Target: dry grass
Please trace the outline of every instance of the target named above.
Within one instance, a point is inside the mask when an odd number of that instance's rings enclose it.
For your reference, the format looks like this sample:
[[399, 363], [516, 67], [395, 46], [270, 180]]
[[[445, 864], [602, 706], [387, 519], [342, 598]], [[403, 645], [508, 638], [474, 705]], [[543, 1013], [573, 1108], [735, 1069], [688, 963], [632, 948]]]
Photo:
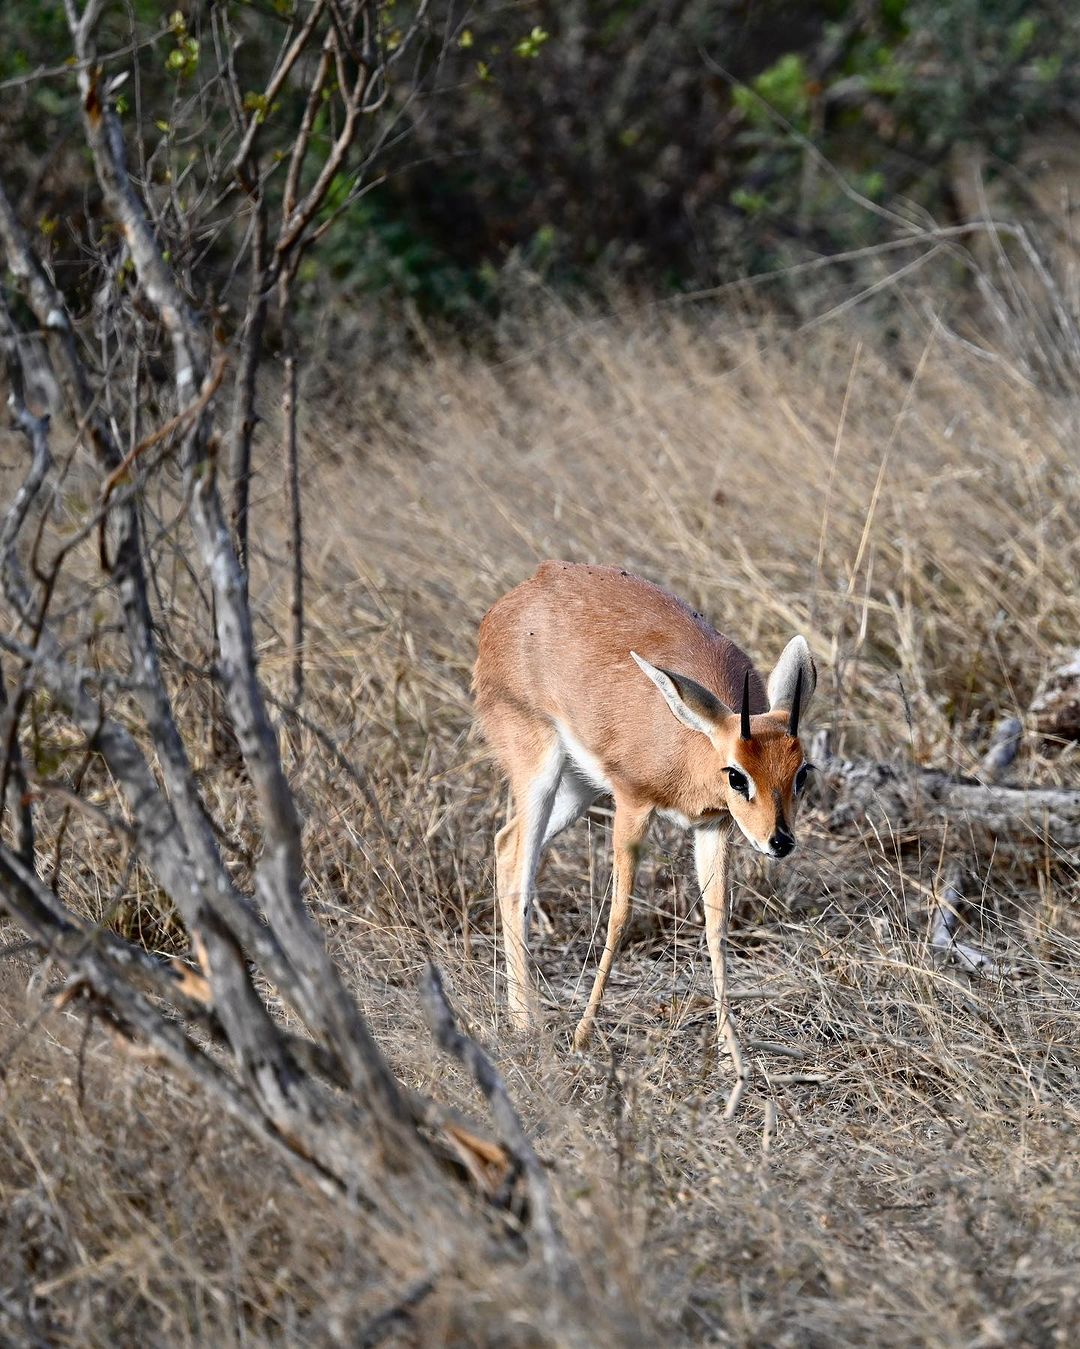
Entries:
[[[703, 939], [683, 838], [659, 829], [638, 883], [638, 916], [604, 1006], [594, 1053], [579, 1061], [565, 1047], [591, 975], [608, 874], [603, 814], [558, 841], [540, 890], [555, 931], [535, 941], [551, 1024], [532, 1044], [512, 1043], [503, 1030], [489, 850], [504, 795], [470, 726], [468, 683], [476, 623], [488, 604], [547, 555], [620, 563], [676, 588], [768, 665], [793, 629], [807, 633], [824, 674], [812, 718], [841, 750], [970, 768], [998, 714], [1021, 710], [1058, 649], [1080, 633], [1076, 410], [907, 315], [890, 341], [850, 320], [800, 336], [769, 322], [647, 314], [580, 324], [550, 310], [508, 333], [501, 363], [438, 348], [365, 386], [365, 374], [334, 368], [314, 390], [307, 430], [311, 592], [310, 710], [367, 771], [387, 828], [382, 832], [352, 781], [307, 734], [292, 748], [311, 865], [310, 900], [395, 1066], [411, 1084], [468, 1098], [467, 1087], [431, 1052], [412, 989], [423, 960], [438, 958], [472, 1029], [490, 1044], [558, 1180], [566, 1228], [588, 1274], [599, 1343], [1063, 1345], [1078, 1335], [1080, 1023], [1076, 862], [1043, 840], [1008, 849], [964, 829], [829, 834], [822, 810], [810, 810], [799, 854], [776, 868], [739, 855], [734, 973], [743, 1041], [785, 1044], [796, 1057], [754, 1051], [781, 1111], [768, 1139], [760, 1094], [726, 1127]], [[78, 1023], [53, 1012], [30, 1037], [15, 974], [3, 988], [6, 1092], [0, 1126], [0, 1334], [67, 1343], [213, 1343], [362, 1341], [362, 1328], [427, 1272], [410, 1250], [378, 1248], [176, 1084], [122, 1060], [94, 1031], [81, 1058]], [[400, 1343], [558, 1343], [558, 1318], [536, 1289], [484, 1264], [440, 1282], [395, 1333]], [[971, 867], [979, 939], [1011, 960], [1013, 978], [983, 984], [935, 967], [926, 948], [926, 911], [942, 855]], [[65, 873], [71, 897], [101, 913], [117, 867], [86, 829], [82, 873]], [[1028, 746], [1019, 777], [1075, 782], [1078, 752]], [[218, 775], [210, 791], [226, 831], [250, 844], [249, 806], [237, 784]], [[269, 451], [263, 464], [260, 546], [275, 558], [278, 470]], [[148, 896], [126, 895], [125, 920], [166, 939]], [[266, 567], [265, 613], [283, 613], [283, 573]], [[265, 673], [284, 682], [283, 654], [268, 617]], [[192, 743], [204, 726], [192, 693]]]

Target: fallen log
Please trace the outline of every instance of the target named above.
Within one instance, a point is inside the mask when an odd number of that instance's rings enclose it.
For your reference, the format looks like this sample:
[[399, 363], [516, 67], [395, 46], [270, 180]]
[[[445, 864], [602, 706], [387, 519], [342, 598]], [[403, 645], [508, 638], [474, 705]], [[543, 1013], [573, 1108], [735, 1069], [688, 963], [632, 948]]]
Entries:
[[842, 829], [868, 817], [886, 823], [893, 830], [911, 828], [930, 817], [989, 831], [998, 841], [1019, 843], [1036, 838], [1064, 850], [1080, 849], [1080, 790], [1049, 786], [1008, 786], [917, 765], [833, 757], [826, 752], [818, 755], [819, 782], [831, 829]]

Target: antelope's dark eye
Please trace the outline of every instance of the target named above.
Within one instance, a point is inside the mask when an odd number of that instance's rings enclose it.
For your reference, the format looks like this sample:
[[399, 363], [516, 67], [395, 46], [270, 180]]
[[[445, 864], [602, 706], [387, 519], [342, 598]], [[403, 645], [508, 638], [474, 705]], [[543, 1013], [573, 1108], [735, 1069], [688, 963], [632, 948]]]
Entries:
[[808, 773], [813, 765], [804, 762], [799, 769], [796, 775], [794, 783], [794, 790], [796, 795], [800, 794], [803, 790], [807, 779]]
[[730, 767], [727, 769], [729, 786], [735, 791], [747, 799], [749, 799], [749, 781], [746, 775], [735, 768]]

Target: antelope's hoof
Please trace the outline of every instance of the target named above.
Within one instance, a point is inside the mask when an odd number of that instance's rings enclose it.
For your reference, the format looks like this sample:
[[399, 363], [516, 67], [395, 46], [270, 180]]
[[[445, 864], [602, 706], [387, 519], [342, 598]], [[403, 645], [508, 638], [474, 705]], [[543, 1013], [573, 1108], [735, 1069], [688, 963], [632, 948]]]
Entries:
[[572, 1040], [572, 1048], [574, 1053], [580, 1054], [585, 1052], [590, 1044], [592, 1033], [592, 1028], [591, 1024], [585, 1024], [581, 1023], [575, 1030]]

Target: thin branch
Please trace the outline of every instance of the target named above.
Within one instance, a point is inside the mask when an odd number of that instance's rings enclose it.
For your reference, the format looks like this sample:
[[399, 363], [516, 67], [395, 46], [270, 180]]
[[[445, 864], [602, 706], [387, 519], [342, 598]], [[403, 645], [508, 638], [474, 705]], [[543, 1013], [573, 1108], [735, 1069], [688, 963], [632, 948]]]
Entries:
[[[314, 0], [305, 21], [291, 44], [284, 53], [260, 100], [260, 106], [264, 108], [270, 107], [284, 86], [293, 67], [303, 52], [325, 9], [326, 0]], [[233, 159], [232, 170], [234, 174], [241, 171], [251, 151], [263, 119], [256, 110], [252, 116], [239, 147]]]
[[258, 419], [256, 411], [257, 378], [270, 293], [273, 283], [267, 265], [267, 209], [261, 185], [254, 187], [251, 207], [254, 219], [248, 294], [239, 343], [238, 364], [234, 390], [231, 434], [230, 471], [233, 487], [232, 525], [246, 596], [249, 579], [249, 514], [252, 446]]
[[194, 420], [204, 411], [220, 386], [228, 361], [226, 353], [219, 353], [198, 395], [194, 400], [155, 431], [142, 439], [130, 450], [103, 483], [101, 491], [102, 505], [107, 504], [114, 489], [144, 452], [176, 432], [189, 429]]

